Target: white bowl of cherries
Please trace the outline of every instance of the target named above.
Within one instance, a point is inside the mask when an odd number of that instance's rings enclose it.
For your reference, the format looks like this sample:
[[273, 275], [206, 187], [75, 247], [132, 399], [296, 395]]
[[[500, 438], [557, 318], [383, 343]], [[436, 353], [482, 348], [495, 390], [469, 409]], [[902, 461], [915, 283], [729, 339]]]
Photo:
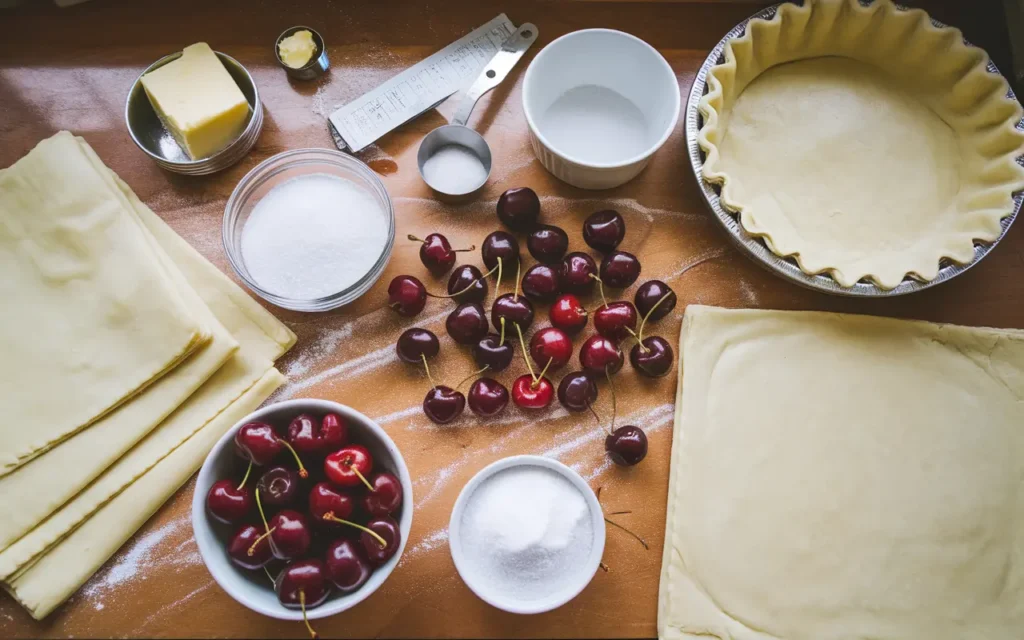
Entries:
[[388, 578], [400, 559], [411, 527], [413, 510], [411, 481], [408, 469], [394, 442], [380, 426], [356, 410], [327, 400], [298, 399], [265, 406], [236, 424], [213, 448], [199, 472], [192, 507], [193, 529], [201, 556], [216, 582], [238, 602], [263, 615], [286, 620], [319, 619], [347, 610], [368, 597]]

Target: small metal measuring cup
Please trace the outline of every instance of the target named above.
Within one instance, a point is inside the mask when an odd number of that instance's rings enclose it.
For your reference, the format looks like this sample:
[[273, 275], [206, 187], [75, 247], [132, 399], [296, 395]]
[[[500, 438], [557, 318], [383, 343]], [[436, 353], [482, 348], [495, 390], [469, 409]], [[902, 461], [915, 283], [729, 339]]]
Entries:
[[[485, 184], [490, 174], [492, 163], [491, 151], [483, 136], [466, 125], [477, 102], [483, 95], [501, 83], [538, 36], [537, 28], [532, 23], [523, 23], [507, 38], [493, 58], [484, 68], [480, 75], [466, 91], [450, 124], [441, 126], [430, 132], [422, 141], [418, 151], [417, 159], [420, 176], [434, 191], [447, 196], [463, 196], [474, 192]], [[460, 146], [477, 158], [484, 168], [485, 174], [478, 184], [467, 184], [465, 190], [452, 192], [428, 180], [424, 172], [424, 166], [440, 149], [447, 146]]]

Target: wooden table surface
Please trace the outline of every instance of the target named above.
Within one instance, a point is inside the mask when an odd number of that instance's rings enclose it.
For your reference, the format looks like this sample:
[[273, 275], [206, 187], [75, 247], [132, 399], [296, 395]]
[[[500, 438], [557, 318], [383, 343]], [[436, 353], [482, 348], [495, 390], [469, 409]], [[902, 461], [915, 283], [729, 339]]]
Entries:
[[[231, 273], [219, 240], [224, 203], [240, 177], [266, 157], [291, 148], [332, 146], [324, 118], [331, 111], [499, 13], [538, 25], [541, 39], [504, 84], [483, 99], [470, 123], [484, 133], [494, 152], [494, 170], [484, 193], [471, 203], [453, 207], [436, 201], [417, 175], [415, 153], [424, 134], [450, 117], [455, 107], [449, 102], [394, 132], [360, 155], [379, 171], [395, 203], [399, 236], [443, 231], [458, 246], [478, 243], [499, 225], [493, 212], [497, 196], [509, 187], [529, 186], [542, 195], [542, 218], [569, 230], [573, 248], [584, 248], [579, 233], [582, 220], [596, 209], [612, 207], [623, 213], [629, 226], [623, 247], [641, 257], [642, 279], [663, 278], [675, 288], [681, 304], [655, 328], [675, 344], [682, 312], [689, 303], [742, 307], [839, 310], [978, 325], [1024, 328], [1024, 224], [1018, 223], [993, 255], [956, 281], [907, 297], [885, 300], [849, 300], [813, 293], [773, 277], [732, 248], [698, 194], [685, 157], [682, 123], [642, 176], [609, 192], [583, 192], [558, 182], [541, 168], [529, 148], [519, 93], [527, 60], [555, 37], [582, 27], [615, 27], [636, 34], [660, 49], [676, 71], [684, 100], [696, 70], [721, 34], [757, 9], [759, 2], [498, 2], [470, 0], [428, 3], [237, 0], [145, 3], [97, 0], [63, 11], [40, 4], [0, 14], [0, 167], [9, 165], [46, 137], [64, 128], [83, 136], [139, 196], [221, 270]], [[380, 422], [400, 445], [415, 482], [415, 519], [404, 557], [386, 584], [359, 607], [316, 625], [324, 636], [654, 637], [676, 376], [656, 381], [641, 380], [627, 367], [618, 377], [621, 419], [644, 427], [650, 438], [650, 454], [638, 468], [613, 468], [604, 457], [601, 432], [591, 418], [556, 410], [526, 415], [511, 407], [498, 421], [479, 421], [469, 413], [451, 427], [436, 427], [421, 414], [420, 403], [428, 385], [419, 371], [394, 359], [394, 341], [405, 326], [428, 326], [443, 338], [436, 374], [451, 384], [472, 370], [472, 359], [443, 332], [448, 303], [433, 299], [418, 319], [399, 319], [384, 306], [387, 282], [401, 272], [424, 276], [415, 244], [399, 240], [385, 275], [368, 294], [344, 310], [310, 315], [272, 309], [298, 333], [299, 343], [279, 364], [291, 381], [275, 397], [323, 397], [352, 405]], [[555, 612], [534, 616], [503, 614], [474, 597], [457, 576], [446, 543], [446, 524], [461, 486], [480, 468], [501, 457], [524, 453], [548, 454], [573, 466], [602, 492], [607, 508], [634, 512], [620, 519], [650, 543], [649, 551], [625, 534], [609, 527], [603, 571], [578, 598]], [[188, 517], [192, 485], [184, 487], [79, 593], [42, 623], [33, 622], [8, 596], [0, 598], [0, 636], [304, 636], [302, 625], [265, 619], [234, 602], [213, 583], [197, 554]], [[151, 61], [202, 39], [248, 66], [263, 94], [267, 118], [259, 143], [239, 165], [212, 177], [186, 177], [165, 173], [132, 144], [123, 123], [123, 103], [130, 84]], [[326, 36], [333, 69], [317, 83], [291, 83], [274, 62], [272, 45], [278, 33], [293, 24], [309, 24]], [[1005, 66], [1008, 50], [997, 5], [948, 2], [923, 3], [936, 17], [961, 28]], [[507, 383], [523, 369], [520, 361], [499, 377]], [[609, 396], [603, 386], [598, 409], [607, 414]], [[426, 277], [429, 288], [439, 291], [443, 283]], [[476, 252], [465, 260], [480, 264]]]

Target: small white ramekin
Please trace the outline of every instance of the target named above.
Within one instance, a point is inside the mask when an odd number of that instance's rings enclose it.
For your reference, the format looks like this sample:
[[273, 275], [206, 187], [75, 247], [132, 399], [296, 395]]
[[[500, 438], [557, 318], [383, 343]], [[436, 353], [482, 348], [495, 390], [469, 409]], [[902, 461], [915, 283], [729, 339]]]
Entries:
[[396, 445], [381, 427], [363, 414], [347, 406], [332, 401], [312, 399], [296, 399], [268, 405], [250, 414], [236, 424], [221, 438], [208, 455], [198, 475], [192, 503], [192, 522], [194, 534], [202, 560], [219, 586], [239, 603], [254, 611], [273, 618], [288, 620], [302, 620], [302, 611], [283, 607], [262, 571], [245, 571], [231, 564], [225, 548], [233, 527], [213, 520], [206, 509], [206, 497], [212, 485], [238, 468], [233, 437], [243, 425], [256, 420], [273, 424], [286, 423], [301, 412], [319, 416], [332, 411], [340, 415], [347, 421], [352, 439], [369, 448], [377, 467], [388, 470], [398, 477], [403, 491], [403, 500], [398, 520], [401, 539], [398, 550], [390, 560], [376, 569], [365, 584], [355, 592], [345, 595], [333, 592], [323, 604], [307, 610], [309, 619], [320, 619], [346, 611], [366, 599], [383, 584], [398, 564], [409, 538], [413, 514], [412, 482], [407, 466]]
[[[556, 609], [576, 597], [589, 584], [600, 565], [604, 550], [606, 531], [603, 511], [595, 493], [578, 473], [567, 466], [551, 458], [532, 455], [518, 455], [499, 460], [489, 465], [476, 474], [463, 488], [454, 505], [449, 525], [449, 546], [455, 566], [464, 582], [476, 595], [489, 604], [499, 609], [516, 614], [536, 614]], [[503, 597], [475, 578], [468, 560], [462, 551], [461, 525], [465, 509], [473, 494], [482, 483], [499, 472], [515, 467], [534, 466], [551, 470], [563, 476], [579, 490], [587, 503], [590, 514], [594, 538], [589, 558], [579, 573], [579, 582], [545, 599], [525, 601]]]
[[[633, 35], [610, 29], [587, 29], [566, 34], [550, 43], [533, 59], [525, 75], [522, 95], [532, 148], [544, 167], [556, 177], [576, 187], [596, 190], [616, 187], [632, 179], [646, 167], [651, 157], [668, 139], [677, 124], [681, 102], [679, 86], [672, 68], [656, 49]], [[610, 89], [633, 102], [643, 114], [649, 127], [648, 142], [643, 153], [611, 162], [601, 162], [587, 157], [577, 157], [555, 147], [545, 135], [542, 127], [543, 115], [554, 101], [572, 88], [593, 85]]]

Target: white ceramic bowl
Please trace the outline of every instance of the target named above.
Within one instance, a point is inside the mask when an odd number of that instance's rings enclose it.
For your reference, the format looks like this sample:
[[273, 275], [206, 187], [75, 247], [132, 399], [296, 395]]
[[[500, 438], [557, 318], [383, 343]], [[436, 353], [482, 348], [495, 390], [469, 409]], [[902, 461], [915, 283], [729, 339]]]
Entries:
[[641, 39], [623, 32], [609, 29], [587, 29], [566, 34], [548, 45], [534, 58], [526, 72], [522, 96], [533, 150], [545, 168], [559, 179], [583, 189], [606, 189], [621, 185], [640, 173], [674, 130], [679, 115], [681, 100], [677, 79], [669, 64], [655, 49]]
[[281, 606], [263, 571], [246, 571], [231, 564], [226, 552], [226, 544], [235, 527], [218, 522], [209, 516], [205, 504], [210, 487], [218, 480], [238, 473], [239, 466], [233, 440], [238, 429], [246, 423], [260, 421], [274, 425], [288, 422], [299, 413], [308, 412], [318, 417], [330, 411], [339, 414], [347, 421], [352, 439], [368, 448], [373, 455], [376, 469], [387, 469], [398, 477], [403, 489], [403, 502], [398, 520], [401, 534], [401, 542], [395, 555], [386, 563], [375, 570], [366, 583], [354, 593], [343, 595], [334, 592], [322, 605], [308, 610], [309, 619], [321, 619], [347, 610], [365, 599], [383, 584], [398, 563], [409, 537], [413, 513], [412, 483], [407, 467], [395, 444], [382, 428], [363, 414], [347, 406], [332, 401], [311, 399], [296, 399], [266, 406], [247, 416], [232, 427], [211, 450], [199, 472], [192, 504], [192, 521], [195, 538], [203, 561], [217, 583], [235, 600], [252, 610], [270, 617], [287, 620], [302, 620], [302, 612]]
[[[455, 566], [466, 585], [479, 597], [490, 605], [508, 612], [520, 614], [537, 614], [556, 609], [576, 597], [589, 583], [598, 569], [603, 555], [606, 531], [603, 511], [594, 492], [579, 474], [565, 465], [553, 459], [534, 455], [520, 455], [501, 459], [489, 465], [476, 474], [463, 488], [453, 508], [449, 526], [449, 545]], [[470, 560], [465, 556], [462, 546], [461, 527], [464, 512], [473, 494], [482, 483], [496, 474], [512, 467], [535, 466], [551, 470], [565, 477], [580, 491], [588, 505], [594, 537], [590, 554], [584, 567], [580, 569], [578, 582], [570, 585], [546, 598], [528, 601], [513, 599], [495, 592], [489, 585], [477, 578], [472, 569]]]

